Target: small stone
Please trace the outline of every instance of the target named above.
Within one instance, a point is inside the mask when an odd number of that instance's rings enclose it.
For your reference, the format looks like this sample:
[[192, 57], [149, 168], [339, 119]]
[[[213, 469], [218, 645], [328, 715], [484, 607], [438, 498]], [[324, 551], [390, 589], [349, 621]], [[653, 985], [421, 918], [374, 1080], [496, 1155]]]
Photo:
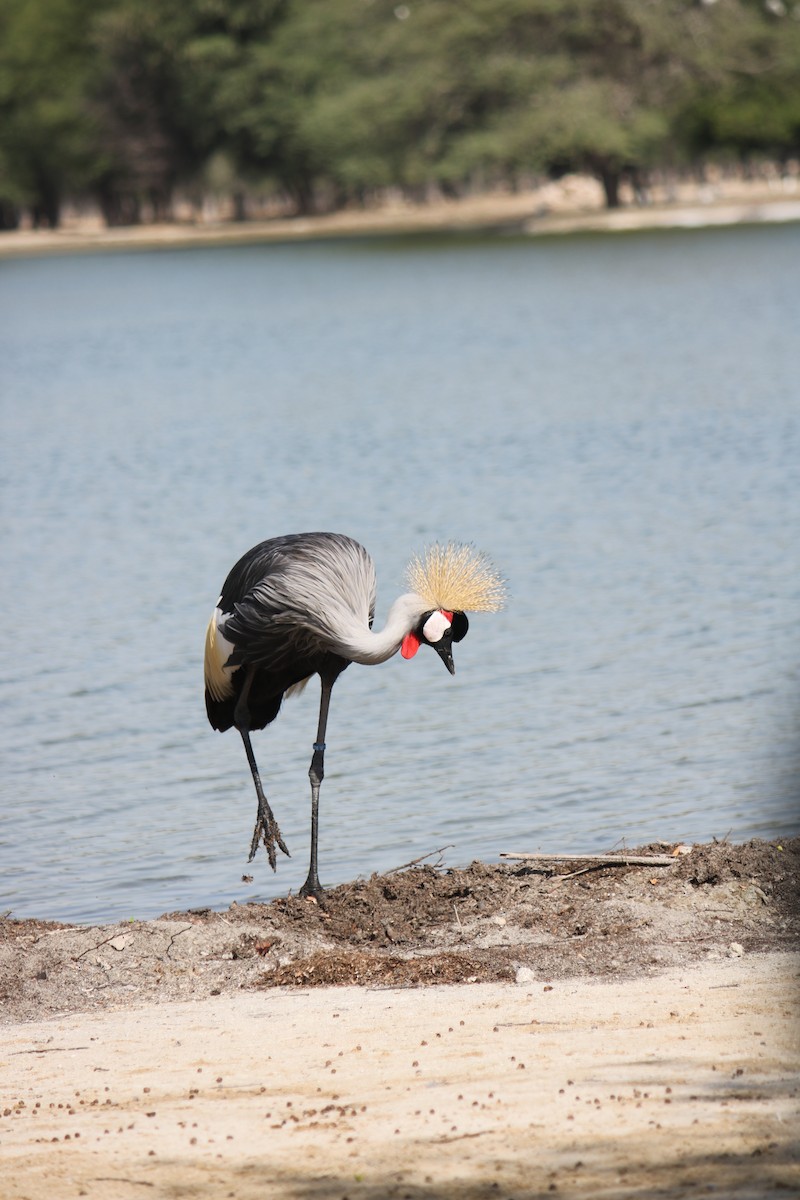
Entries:
[[729, 944], [728, 950], [729, 956], [735, 958], [741, 957], [745, 954], [744, 947], [739, 943], [733, 942]]
[[528, 966], [523, 966], [517, 969], [515, 977], [515, 983], [520, 986], [527, 985], [533, 983], [535, 978], [533, 971]]

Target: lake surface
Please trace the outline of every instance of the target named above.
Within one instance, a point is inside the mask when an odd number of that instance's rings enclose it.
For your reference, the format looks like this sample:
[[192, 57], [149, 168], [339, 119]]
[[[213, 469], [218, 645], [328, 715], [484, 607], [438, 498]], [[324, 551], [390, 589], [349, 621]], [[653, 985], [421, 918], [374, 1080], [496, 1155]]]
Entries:
[[0, 262], [0, 378], [3, 418], [3, 561], [6, 595], [2, 701], [1, 910], [62, 920], [102, 921], [285, 894], [305, 879], [309, 838], [309, 765], [319, 694], [313, 682], [254, 743], [269, 796], [292, 854], [273, 877], [263, 854], [246, 866], [256, 802], [240, 738], [211, 731], [203, 709], [201, 657], [205, 626], [229, 567], [250, 546], [268, 536], [312, 528], [349, 532], [372, 551], [379, 577], [377, 628], [400, 590], [406, 559], [434, 539], [470, 540], [488, 552], [510, 581], [506, 612], [474, 617], [451, 679], [434, 653], [346, 671], [334, 691], [321, 804], [321, 881], [330, 884], [402, 864], [442, 847], [451, 866], [516, 850], [593, 851], [654, 840], [767, 837], [797, 831], [800, 754], [800, 384], [800, 226], [543, 240], [401, 239], [60, 257]]

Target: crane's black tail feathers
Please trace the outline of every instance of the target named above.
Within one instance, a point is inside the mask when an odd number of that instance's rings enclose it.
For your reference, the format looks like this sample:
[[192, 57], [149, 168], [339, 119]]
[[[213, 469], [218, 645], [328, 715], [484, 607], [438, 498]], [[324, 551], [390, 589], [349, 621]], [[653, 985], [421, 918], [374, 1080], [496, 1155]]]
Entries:
[[[259, 677], [257, 674], [248, 696], [247, 704], [250, 719], [249, 723], [252, 730], [264, 729], [278, 715], [283, 699], [283, 693], [265, 695], [259, 691]], [[234, 726], [234, 714], [242, 683], [244, 672], [239, 670], [233, 677], [234, 687], [234, 694], [230, 697], [218, 700], [206, 688], [205, 695], [206, 710], [210, 724], [216, 730], [223, 732]]]

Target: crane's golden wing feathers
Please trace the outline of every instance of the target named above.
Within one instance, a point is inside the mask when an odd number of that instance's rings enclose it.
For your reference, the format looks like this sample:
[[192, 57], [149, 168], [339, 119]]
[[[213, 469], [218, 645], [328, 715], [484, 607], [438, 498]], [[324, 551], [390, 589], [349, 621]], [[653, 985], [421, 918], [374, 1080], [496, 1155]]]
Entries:
[[504, 606], [506, 598], [506, 584], [487, 556], [470, 545], [450, 542], [444, 545], [435, 544], [411, 561], [407, 569], [407, 581], [412, 590], [430, 603], [432, 608], [466, 612], [492, 612], [500, 610]]
[[216, 608], [207, 627], [205, 644], [204, 667], [205, 686], [212, 698], [218, 702], [226, 699], [233, 695], [233, 687], [230, 681], [230, 672], [225, 670], [225, 665], [233, 647], [227, 642], [218, 629], [220, 610]]

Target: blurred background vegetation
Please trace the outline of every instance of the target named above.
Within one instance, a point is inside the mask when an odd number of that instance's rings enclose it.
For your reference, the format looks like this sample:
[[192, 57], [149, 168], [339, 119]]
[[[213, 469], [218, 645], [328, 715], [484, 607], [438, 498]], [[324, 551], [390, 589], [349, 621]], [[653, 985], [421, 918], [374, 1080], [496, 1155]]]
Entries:
[[58, 225], [66, 203], [98, 206], [108, 225], [172, 219], [177, 195], [192, 205], [198, 216], [215, 203], [241, 219], [269, 203], [297, 214], [378, 203], [393, 189], [420, 201], [431, 195], [458, 196], [499, 186], [516, 187], [577, 170], [601, 181], [608, 206], [618, 205], [623, 181], [644, 195], [651, 172], [701, 171], [710, 163], [788, 163], [800, 153], [800, 4], [789, 0], [386, 0], [0, 0], [0, 228]]

